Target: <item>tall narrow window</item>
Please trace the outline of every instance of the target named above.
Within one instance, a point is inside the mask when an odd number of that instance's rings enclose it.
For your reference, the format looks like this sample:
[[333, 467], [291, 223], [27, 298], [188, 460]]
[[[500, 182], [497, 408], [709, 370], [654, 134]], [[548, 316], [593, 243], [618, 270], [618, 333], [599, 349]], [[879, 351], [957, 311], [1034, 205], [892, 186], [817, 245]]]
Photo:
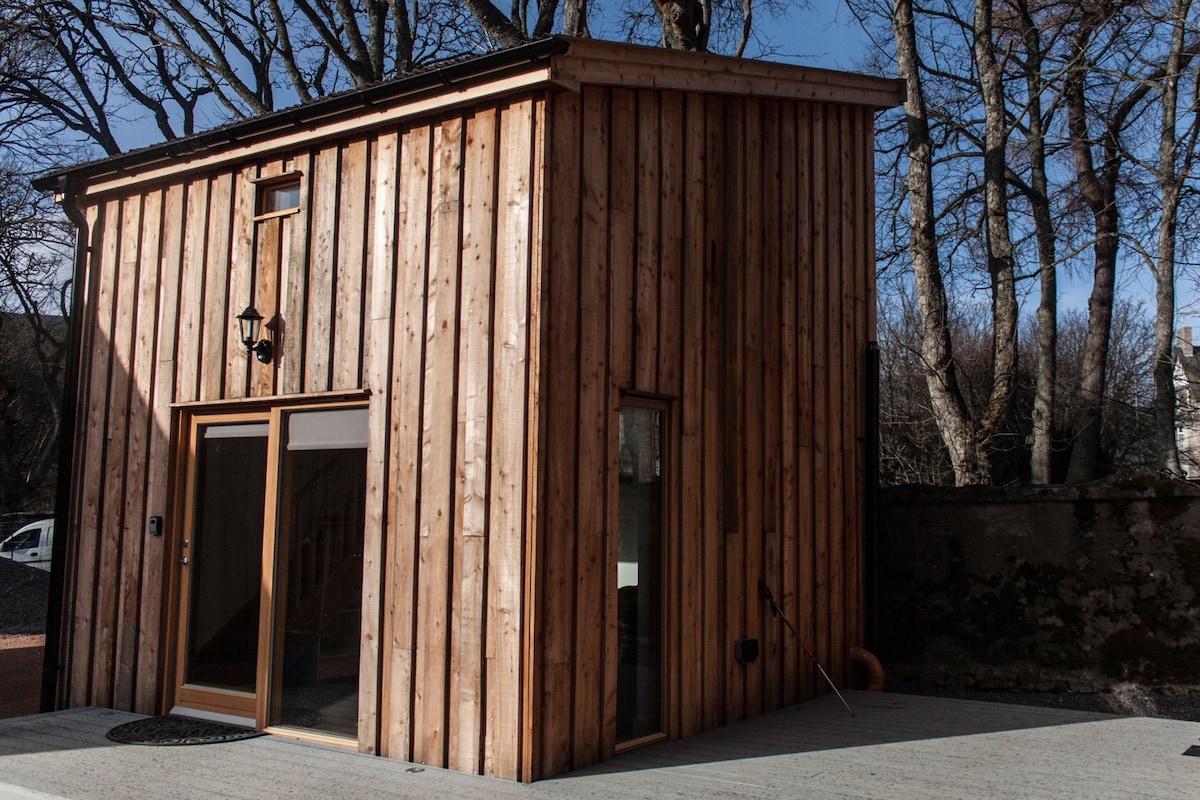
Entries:
[[617, 742], [629, 742], [662, 732], [663, 634], [663, 461], [662, 435], [665, 409], [648, 405], [625, 405], [620, 409], [619, 426], [620, 451], [617, 590], [618, 600], [617, 642]]

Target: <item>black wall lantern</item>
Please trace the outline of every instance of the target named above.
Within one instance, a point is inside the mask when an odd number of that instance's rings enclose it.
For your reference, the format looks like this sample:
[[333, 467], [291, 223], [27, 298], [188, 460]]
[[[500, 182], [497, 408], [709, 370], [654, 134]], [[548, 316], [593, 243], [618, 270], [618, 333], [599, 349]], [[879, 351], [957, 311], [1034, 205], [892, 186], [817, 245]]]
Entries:
[[266, 339], [259, 339], [263, 318], [251, 304], [237, 316], [242, 340], [246, 347], [248, 355], [251, 353], [255, 354], [259, 361], [265, 364], [271, 362], [273, 353], [272, 342]]

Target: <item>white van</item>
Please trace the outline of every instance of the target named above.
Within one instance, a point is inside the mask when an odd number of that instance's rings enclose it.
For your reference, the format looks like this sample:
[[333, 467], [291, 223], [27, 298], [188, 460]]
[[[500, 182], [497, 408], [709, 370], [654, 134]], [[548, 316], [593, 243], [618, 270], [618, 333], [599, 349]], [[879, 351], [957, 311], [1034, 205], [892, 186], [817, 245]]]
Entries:
[[54, 529], [54, 518], [48, 518], [30, 523], [22, 527], [0, 542], [0, 557], [27, 564], [48, 571], [51, 567], [51, 557]]

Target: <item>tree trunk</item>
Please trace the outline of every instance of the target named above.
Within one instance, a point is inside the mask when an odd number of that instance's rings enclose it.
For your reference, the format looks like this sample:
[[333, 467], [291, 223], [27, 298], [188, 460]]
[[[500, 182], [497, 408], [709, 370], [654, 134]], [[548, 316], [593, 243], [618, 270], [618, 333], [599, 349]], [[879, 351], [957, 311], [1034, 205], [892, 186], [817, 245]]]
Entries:
[[1040, 298], [1036, 314], [1037, 328], [1036, 383], [1032, 414], [1030, 473], [1031, 483], [1044, 485], [1052, 482], [1053, 417], [1057, 374], [1057, 271], [1056, 240], [1050, 205], [1046, 161], [1046, 129], [1041, 101], [1044, 84], [1043, 71], [1044, 55], [1040, 29], [1026, 3], [1022, 0], [1019, 5], [1025, 55], [1024, 72], [1028, 101], [1028, 122], [1027, 141], [1030, 163], [1030, 187], [1026, 193], [1033, 219], [1038, 253]]
[[988, 265], [992, 294], [991, 300], [993, 327], [992, 389], [976, 435], [977, 446], [983, 449], [1010, 411], [1017, 381], [1017, 339], [1018, 317], [1013, 248], [1010, 236], [1007, 196], [1006, 154], [1009, 132], [1001, 69], [995, 58], [992, 19], [992, 0], [977, 0], [975, 9], [973, 51], [985, 118], [983, 172], [985, 196], [985, 217]]
[[[587, 21], [587, 0], [563, 0], [562, 16], [563, 20], [563, 31], [564, 35], [586, 38], [590, 37]], [[554, 19], [551, 11], [550, 22]], [[539, 31], [534, 31], [536, 36]]]
[[662, 26], [662, 45], [669, 49], [691, 51], [702, 51], [706, 49], [707, 32], [706, 15], [699, 0], [653, 0], [653, 6]]
[[938, 258], [932, 178], [933, 149], [918, 63], [912, 0], [894, 0], [892, 22], [896, 44], [899, 75], [906, 83], [907, 150], [908, 160], [907, 178], [910, 221], [910, 255], [920, 314], [921, 354], [935, 421], [949, 454], [957, 485], [984, 484], [990, 480], [990, 470], [985, 453], [980, 450], [956, 379], [949, 330], [946, 295]]
[[1067, 475], [1067, 483], [1085, 482], [1096, 477], [1101, 448], [1101, 426], [1114, 293], [1119, 234], [1119, 218], [1115, 197], [1116, 180], [1120, 169], [1120, 152], [1116, 146], [1122, 120], [1111, 118], [1105, 121], [1104, 161], [1102, 172], [1096, 170], [1089, 136], [1084, 80], [1088, 67], [1087, 48], [1098, 21], [1085, 15], [1073, 37], [1069, 63], [1063, 86], [1067, 115], [1069, 143], [1081, 195], [1091, 212], [1094, 226], [1093, 263], [1093, 287], [1088, 302], [1088, 328], [1084, 344], [1079, 391], [1079, 412]]
[[1155, 434], [1158, 452], [1158, 466], [1173, 475], [1182, 475], [1176, 436], [1176, 389], [1174, 383], [1175, 270], [1176, 232], [1182, 175], [1177, 163], [1177, 140], [1176, 131], [1178, 96], [1178, 81], [1182, 70], [1185, 23], [1192, 0], [1174, 0], [1171, 9], [1171, 40], [1162, 81], [1158, 177], [1161, 195], [1155, 275], [1156, 281], [1156, 311], [1153, 361]]

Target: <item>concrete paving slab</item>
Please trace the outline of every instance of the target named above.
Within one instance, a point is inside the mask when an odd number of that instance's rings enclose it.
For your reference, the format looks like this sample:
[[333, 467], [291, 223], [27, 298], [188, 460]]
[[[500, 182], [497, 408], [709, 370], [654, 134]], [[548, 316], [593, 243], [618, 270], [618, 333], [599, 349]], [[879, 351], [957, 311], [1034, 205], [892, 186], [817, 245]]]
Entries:
[[1200, 798], [1200, 758], [1182, 755], [1190, 746], [1200, 744], [1200, 723], [903, 695], [851, 692], [846, 694], [857, 715], [852, 718], [835, 698], [824, 698], [693, 737], [639, 749], [600, 765], [531, 785], [492, 780], [271, 736], [228, 743], [185, 747], [150, 747], [112, 744], [103, 737], [107, 729], [138, 717], [105, 709], [81, 709], [0, 721], [0, 800], [115, 800], [140, 798], [318, 798], [322, 800], [368, 798], [512, 798], [520, 800], [680, 800], [696, 798], [861, 798], [938, 800], [942, 798], [1098, 798], [1169, 799]]

